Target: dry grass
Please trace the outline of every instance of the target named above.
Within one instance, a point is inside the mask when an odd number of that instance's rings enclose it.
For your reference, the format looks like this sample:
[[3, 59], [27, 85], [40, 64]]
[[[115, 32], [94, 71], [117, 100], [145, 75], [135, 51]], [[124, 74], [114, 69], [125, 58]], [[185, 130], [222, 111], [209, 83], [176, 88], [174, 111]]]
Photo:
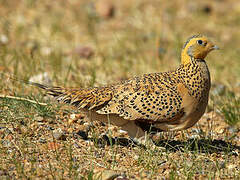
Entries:
[[[240, 52], [238, 48], [240, 40], [240, 4], [238, 0], [229, 1], [197, 1], [185, 0], [163, 1], [159, 0], [95, 1], [60, 0], [56, 1], [13, 0], [9, 1], [0, 0], [0, 72], [7, 74], [13, 74], [19, 78], [28, 79], [38, 74], [47, 73], [54, 85], [74, 87], [98, 86], [145, 73], [164, 71], [178, 67], [180, 53], [183, 42], [191, 35], [201, 33], [209, 36], [220, 47], [222, 51], [212, 53], [206, 58], [211, 74], [213, 86], [208, 110], [198, 125], [184, 132], [179, 132], [174, 135], [164, 134], [158, 140], [158, 149], [136, 147], [130, 143], [116, 143], [114, 137], [124, 137], [128, 135], [119, 133], [118, 128], [97, 123], [87, 124], [78, 113], [76, 109], [56, 103], [50, 99], [46, 99], [39, 89], [16, 82], [11, 81], [3, 75], [0, 84], [0, 94], [21, 97], [47, 103], [47, 107], [26, 101], [4, 98], [0, 98], [0, 179], [28, 179], [32, 178], [67, 179], [97, 179], [101, 174], [111, 176], [121, 173], [123, 177], [130, 179], [194, 179], [198, 178], [215, 179], [240, 179], [239, 166], [240, 133], [238, 124], [240, 115], [239, 109], [240, 83]], [[89, 131], [87, 140], [82, 138], [87, 130]], [[110, 138], [104, 140], [103, 133], [107, 133]], [[111, 17], [111, 7], [115, 11]]]

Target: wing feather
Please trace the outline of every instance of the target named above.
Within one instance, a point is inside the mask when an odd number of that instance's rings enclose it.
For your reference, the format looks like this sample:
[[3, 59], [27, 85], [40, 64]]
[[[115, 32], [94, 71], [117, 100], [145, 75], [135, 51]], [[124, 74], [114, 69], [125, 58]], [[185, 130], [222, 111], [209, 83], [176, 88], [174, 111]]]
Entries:
[[[170, 121], [174, 119], [179, 116], [182, 116], [183, 109], [182, 106], [182, 99], [181, 95], [178, 91], [178, 83], [180, 82], [175, 81], [174, 77], [170, 77], [166, 74], [152, 74], [151, 77], [145, 77], [134, 79], [125, 83], [115, 87], [112, 98], [107, 105], [97, 111], [97, 113], [102, 114], [117, 114], [125, 119], [132, 120], [142, 119], [147, 120], [154, 122], [161, 122]], [[169, 84], [169, 78], [172, 81]]]

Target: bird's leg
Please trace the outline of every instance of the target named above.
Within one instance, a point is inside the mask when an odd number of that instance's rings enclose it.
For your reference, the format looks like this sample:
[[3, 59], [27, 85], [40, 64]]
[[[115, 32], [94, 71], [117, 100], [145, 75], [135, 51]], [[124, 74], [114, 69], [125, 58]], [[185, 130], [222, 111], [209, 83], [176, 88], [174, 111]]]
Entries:
[[134, 121], [127, 121], [127, 123], [121, 125], [121, 129], [128, 132], [128, 134], [132, 139], [140, 137], [145, 136], [145, 132], [138, 126], [136, 125]]
[[153, 140], [152, 141], [152, 136], [151, 134], [147, 134], [147, 132], [145, 132], [145, 135], [141, 137], [138, 138], [134, 138], [133, 141], [139, 146], [141, 146], [147, 149], [155, 151], [154, 150], [164, 149], [165, 151], [165, 148], [163, 148], [156, 146]]
[[155, 149], [157, 148], [153, 142], [151, 138], [151, 134], [149, 134], [145, 131], [144, 131], [133, 121], [128, 121], [128, 122], [122, 125], [121, 128], [123, 130], [127, 131], [128, 133], [128, 134], [133, 141], [135, 143], [140, 146], [143, 146], [147, 148], [150, 147], [151, 149]]

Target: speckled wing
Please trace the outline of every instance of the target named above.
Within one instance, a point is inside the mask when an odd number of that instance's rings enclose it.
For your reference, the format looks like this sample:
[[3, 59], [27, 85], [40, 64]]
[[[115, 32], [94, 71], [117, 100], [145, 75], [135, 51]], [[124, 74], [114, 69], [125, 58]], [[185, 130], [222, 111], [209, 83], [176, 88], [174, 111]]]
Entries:
[[178, 91], [177, 84], [179, 83], [177, 79], [173, 75], [166, 73], [158, 73], [154, 74], [150, 74], [135, 78], [127, 81], [114, 87], [112, 98], [105, 106], [97, 111], [97, 113], [102, 114], [117, 114], [125, 119], [134, 120], [140, 119], [144, 119], [155, 122], [153, 121], [163, 122], [170, 121], [176, 117], [182, 116], [183, 112], [182, 106], [182, 98]]

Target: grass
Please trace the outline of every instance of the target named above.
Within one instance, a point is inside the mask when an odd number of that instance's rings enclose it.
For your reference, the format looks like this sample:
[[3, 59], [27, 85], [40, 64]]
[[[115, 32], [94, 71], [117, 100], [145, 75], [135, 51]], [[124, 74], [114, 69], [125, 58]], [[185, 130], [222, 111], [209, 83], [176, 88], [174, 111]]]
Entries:
[[240, 98], [238, 97], [233, 93], [228, 93], [222, 100], [222, 102], [224, 103], [220, 104], [220, 111], [222, 115], [223, 115], [225, 120], [228, 124], [232, 126], [236, 126], [240, 121]]
[[[197, 33], [206, 34], [222, 49], [218, 52], [212, 52], [207, 58], [212, 80], [211, 96], [208, 109], [197, 125], [186, 131], [178, 132], [173, 135], [166, 133], [162, 134], [155, 149], [138, 147], [128, 142], [121, 145], [115, 142], [115, 137], [128, 137], [124, 134], [120, 134], [118, 127], [110, 127], [97, 122], [90, 123], [85, 121], [76, 109], [56, 102], [45, 97], [43, 92], [31, 86], [9, 80], [5, 75], [1, 75], [0, 94], [25, 98], [49, 104], [44, 106], [26, 101], [4, 98], [0, 98], [0, 179], [35, 179], [39, 178], [52, 179], [96, 179], [102, 176], [112, 177], [119, 173], [130, 179], [224, 179], [239, 179], [239, 158], [240, 134], [239, 129], [240, 65], [238, 48], [240, 39], [239, 24], [239, 4], [237, 0], [230, 3], [223, 1], [170, 1], [166, 2], [149, 0], [114, 1], [113, 6], [115, 11], [114, 16], [101, 16], [102, 10], [96, 10], [97, 2], [93, 1], [41, 1], [25, 0], [19, 1], [0, 1], [0, 71], [5, 74], [14, 75], [21, 79], [29, 79], [34, 76], [46, 72], [54, 85], [74, 87], [100, 86], [109, 83], [113, 83], [134, 76], [146, 73], [165, 71], [177, 68], [182, 45], [187, 38]], [[81, 47], [86, 47], [94, 53], [90, 56], [82, 55]], [[82, 132], [88, 132], [88, 141], [82, 138]], [[102, 135], [107, 133], [109, 137], [108, 144]], [[62, 138], [57, 138], [60, 129]], [[112, 6], [109, 2], [101, 1], [107, 5]]]

